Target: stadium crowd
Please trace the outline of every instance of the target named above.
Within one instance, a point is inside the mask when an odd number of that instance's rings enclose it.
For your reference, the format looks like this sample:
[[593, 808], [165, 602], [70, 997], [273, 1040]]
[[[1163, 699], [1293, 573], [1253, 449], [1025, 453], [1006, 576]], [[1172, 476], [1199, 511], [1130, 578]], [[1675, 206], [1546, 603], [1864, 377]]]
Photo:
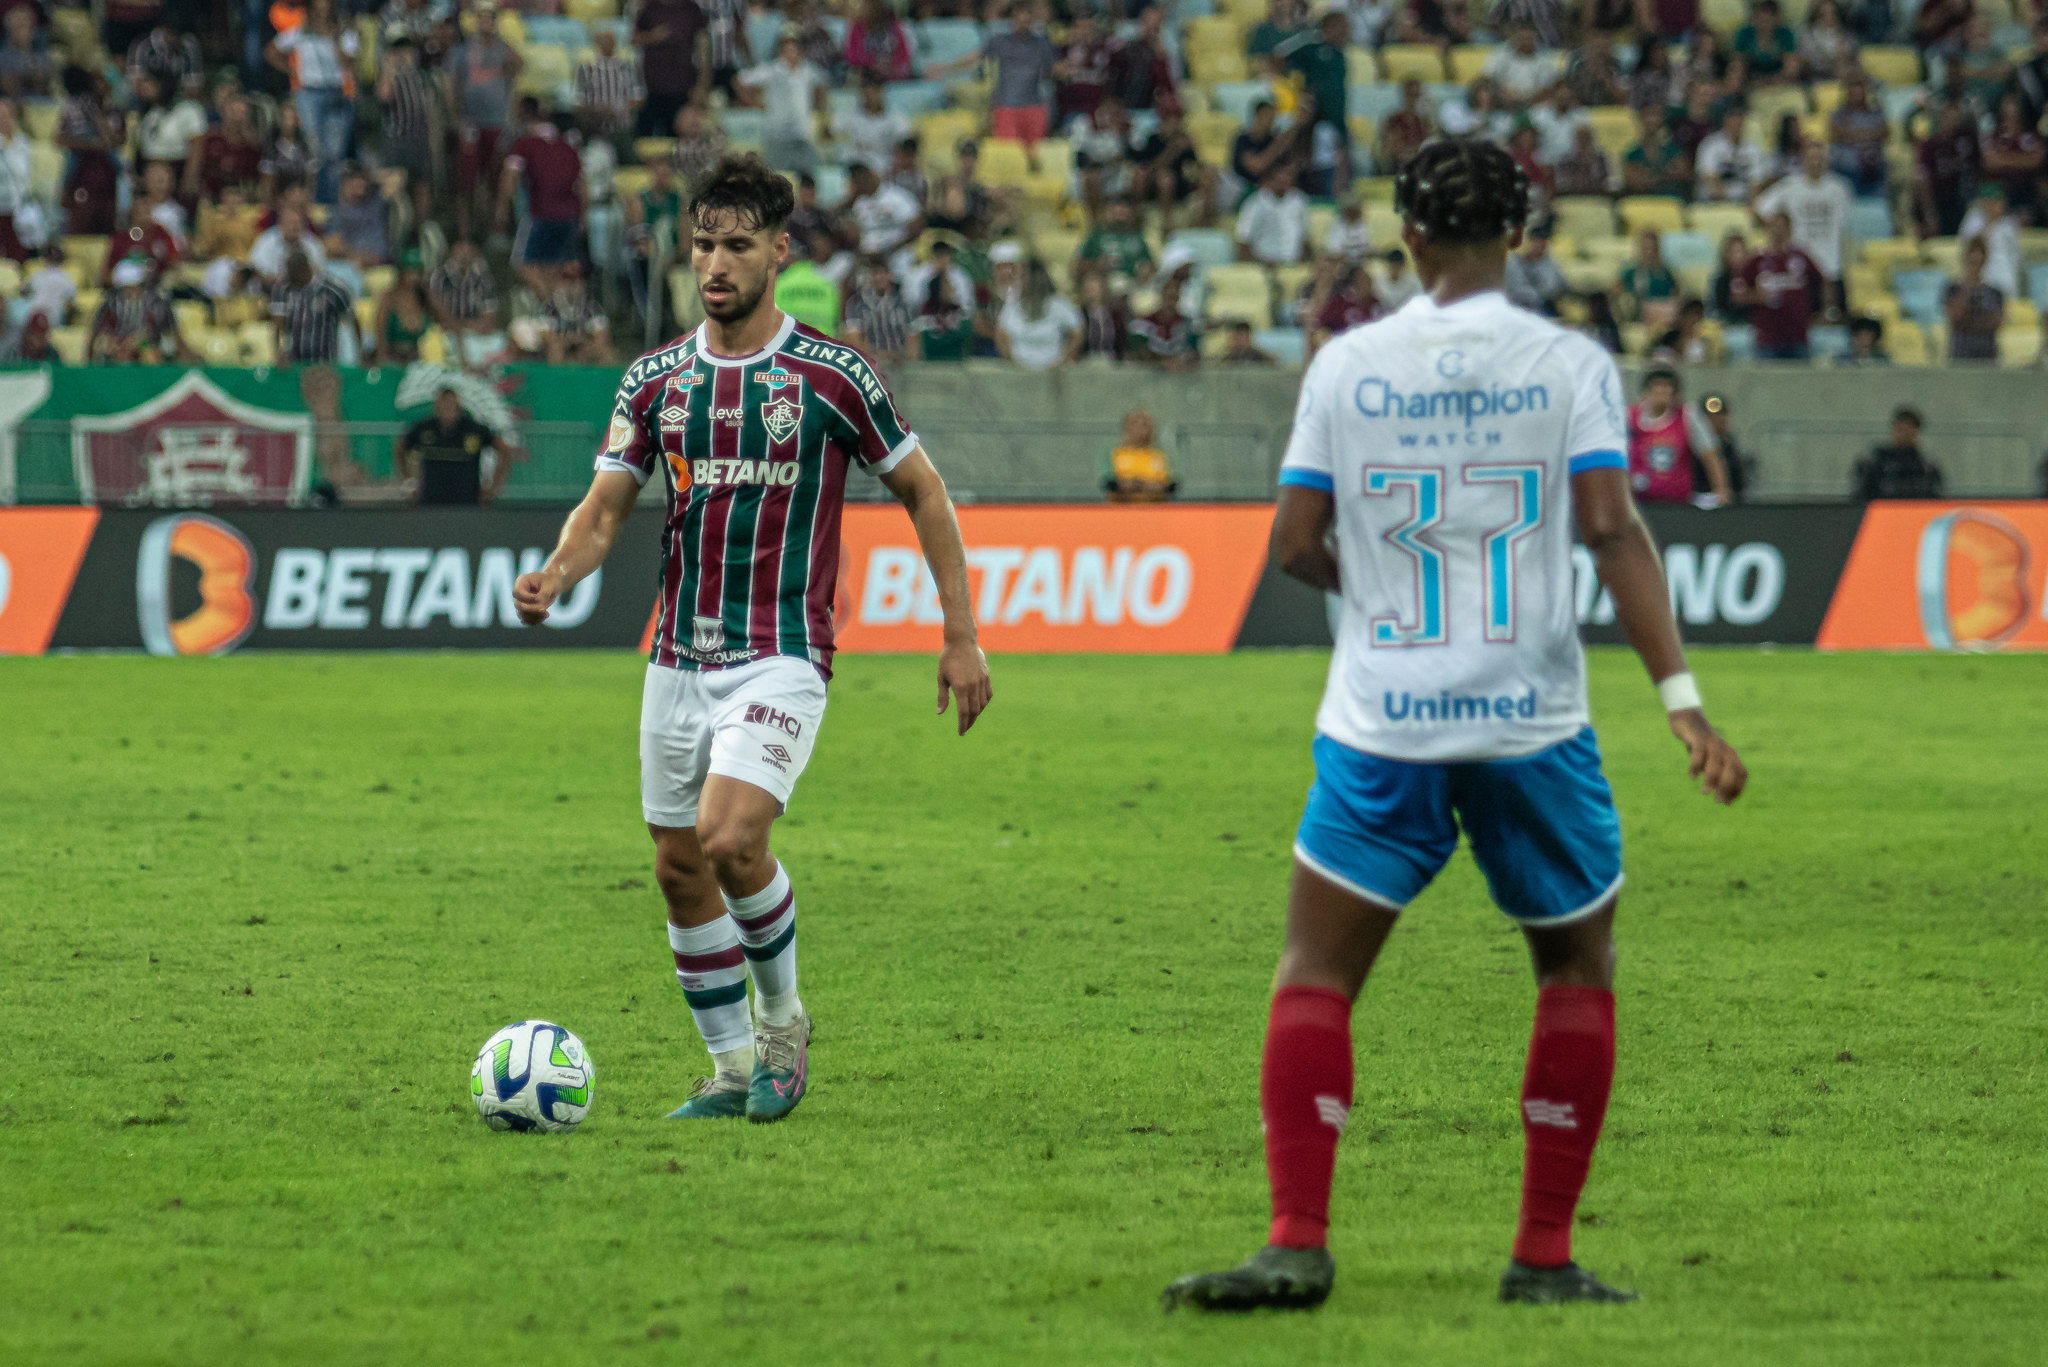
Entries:
[[2048, 112], [2048, 24], [1994, 0], [1574, 0], [1353, 0], [1312, 14], [1303, 0], [913, 0], [755, 6], [736, 0], [527, 0], [518, 11], [481, 0], [278, 0], [249, 28], [241, 7], [186, 0], [109, 0], [101, 15], [18, 0], [0, 10], [0, 287], [10, 298], [0, 356], [26, 361], [210, 363], [613, 362], [696, 321], [678, 222], [691, 180], [729, 148], [755, 148], [800, 185], [782, 306], [891, 364], [994, 356], [1034, 369], [1104, 358], [1166, 369], [1301, 362], [1329, 335], [1397, 306], [1418, 289], [1391, 207], [1391, 172], [1429, 138], [1448, 133], [1499, 140], [1531, 177], [1538, 213], [1512, 266], [1510, 294], [1628, 354], [1659, 362], [1826, 357], [1838, 364], [2038, 362], [2048, 281], [2043, 119]]

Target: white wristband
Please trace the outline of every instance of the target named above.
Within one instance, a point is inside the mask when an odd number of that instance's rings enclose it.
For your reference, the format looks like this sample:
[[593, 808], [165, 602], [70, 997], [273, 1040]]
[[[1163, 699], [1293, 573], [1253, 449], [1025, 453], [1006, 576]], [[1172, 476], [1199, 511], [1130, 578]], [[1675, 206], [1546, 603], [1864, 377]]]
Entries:
[[1683, 672], [1661, 679], [1656, 685], [1660, 696], [1668, 712], [1702, 708], [1702, 698], [1695, 679], [1690, 672]]

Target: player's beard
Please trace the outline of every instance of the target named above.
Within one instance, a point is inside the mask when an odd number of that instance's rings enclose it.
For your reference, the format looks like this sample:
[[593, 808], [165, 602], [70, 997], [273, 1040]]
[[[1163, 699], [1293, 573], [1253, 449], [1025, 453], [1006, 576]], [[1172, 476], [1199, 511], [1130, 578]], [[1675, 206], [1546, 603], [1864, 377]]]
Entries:
[[773, 278], [773, 272], [764, 272], [749, 291], [738, 281], [728, 277], [719, 282], [730, 287], [733, 293], [722, 302], [715, 303], [704, 295], [704, 281], [698, 281], [700, 300], [708, 317], [728, 326], [745, 320], [758, 310], [767, 294]]

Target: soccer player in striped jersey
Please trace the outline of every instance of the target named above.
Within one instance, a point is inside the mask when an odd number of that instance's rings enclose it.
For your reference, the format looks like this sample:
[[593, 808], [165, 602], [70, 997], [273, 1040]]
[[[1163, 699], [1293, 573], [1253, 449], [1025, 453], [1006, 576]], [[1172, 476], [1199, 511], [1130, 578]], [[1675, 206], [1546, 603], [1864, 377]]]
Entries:
[[954, 701], [963, 736], [992, 698], [972, 613], [961, 534], [946, 488], [879, 378], [858, 354], [775, 308], [774, 277], [788, 258], [792, 189], [756, 155], [726, 157], [696, 186], [689, 207], [692, 266], [707, 320], [694, 332], [636, 361], [623, 376], [592, 486], [542, 569], [518, 579], [514, 594], [523, 620], [537, 625], [560, 595], [600, 566], [648, 478], [661, 476], [668, 492], [653, 648], [645, 679], [641, 720], [641, 788], [677, 975], [714, 1065], [672, 1117], [782, 1119], [806, 1092], [810, 1022], [797, 993], [795, 899], [788, 873], [769, 851], [769, 836], [808, 760], [824, 715], [834, 648], [832, 611], [844, 490], [851, 471], [880, 480], [907, 508], [934, 580], [944, 619], [937, 711]]
[[1343, 596], [1336, 643], [1313, 746], [1316, 776], [1297, 835], [1285, 933], [1262, 1059], [1261, 1108], [1273, 1217], [1266, 1247], [1237, 1268], [1183, 1278], [1166, 1288], [1166, 1304], [1228, 1310], [1319, 1305], [1335, 1280], [1326, 1240], [1335, 1152], [1353, 1101], [1352, 1005], [1399, 914], [1453, 855], [1462, 829], [1498, 907], [1524, 931], [1539, 988], [1520, 1104], [1524, 1141], [1521, 1211], [1499, 1298], [1520, 1303], [1634, 1300], [1571, 1261], [1571, 1224], [1607, 1108], [1615, 1057], [1613, 921], [1622, 877], [1619, 826], [1591, 727], [1576, 619], [1571, 537], [1575, 523], [1705, 792], [1724, 804], [1739, 796], [1748, 778], [1739, 757], [1707, 720], [1685, 658], [1655, 547], [1631, 500], [1617, 370], [1597, 344], [1511, 305], [1502, 293], [1508, 252], [1520, 241], [1529, 188], [1513, 159], [1492, 143], [1446, 138], [1423, 147], [1395, 181], [1405, 242], [1427, 290], [1392, 315], [1334, 338], [1306, 371], [1281, 477], [1271, 556], [1290, 576]]

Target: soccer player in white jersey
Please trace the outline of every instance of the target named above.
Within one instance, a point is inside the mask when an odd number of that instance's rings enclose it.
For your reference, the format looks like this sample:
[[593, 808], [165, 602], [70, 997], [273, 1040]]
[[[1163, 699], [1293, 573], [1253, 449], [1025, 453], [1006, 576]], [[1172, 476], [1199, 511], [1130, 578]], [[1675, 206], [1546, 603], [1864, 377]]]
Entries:
[[1726, 804], [1740, 795], [1748, 777], [1736, 753], [1709, 725], [1685, 662], [1656, 550], [1630, 499], [1620, 384], [1613, 361], [1595, 343], [1509, 304], [1502, 292], [1507, 253], [1520, 242], [1528, 185], [1506, 152], [1487, 143], [1450, 138], [1424, 147], [1396, 180], [1405, 241], [1427, 290], [1392, 316], [1345, 333], [1319, 353], [1303, 379], [1272, 538], [1272, 558], [1296, 579], [1343, 594], [1339, 631], [1314, 739], [1316, 776], [1298, 832], [1286, 927], [1262, 1061], [1261, 1104], [1273, 1215], [1267, 1247], [1237, 1268], [1179, 1279], [1164, 1301], [1216, 1310], [1320, 1305], [1335, 1279], [1325, 1240], [1335, 1151], [1353, 1099], [1352, 1005], [1397, 916], [1453, 855], [1461, 825], [1498, 906], [1525, 931], [1540, 991], [1521, 1099], [1525, 1152], [1521, 1213], [1500, 1299], [1539, 1303], [1628, 1300], [1571, 1261], [1570, 1226], [1606, 1110], [1614, 1063], [1613, 918], [1622, 877], [1618, 823], [1590, 725], [1570, 566], [1575, 522], [1705, 792]]
[[769, 850], [769, 833], [807, 763], [826, 709], [844, 487], [854, 469], [876, 478], [907, 507], [934, 580], [945, 624], [936, 705], [943, 714], [952, 694], [962, 735], [991, 700], [990, 681], [971, 610], [961, 532], [945, 487], [882, 382], [859, 354], [785, 315], [773, 303], [774, 278], [788, 255], [792, 188], [756, 155], [725, 158], [696, 184], [689, 209], [691, 261], [707, 320], [698, 330], [636, 361], [624, 374], [591, 488], [540, 571], [518, 578], [514, 595], [523, 620], [537, 625], [558, 597], [600, 566], [650, 476], [664, 479], [667, 503], [653, 648], [644, 683], [640, 742], [643, 814], [652, 837], [677, 976], [714, 1066], [672, 1118], [778, 1120], [793, 1111], [807, 1089], [810, 1020], [797, 993], [795, 895], [788, 873]]

